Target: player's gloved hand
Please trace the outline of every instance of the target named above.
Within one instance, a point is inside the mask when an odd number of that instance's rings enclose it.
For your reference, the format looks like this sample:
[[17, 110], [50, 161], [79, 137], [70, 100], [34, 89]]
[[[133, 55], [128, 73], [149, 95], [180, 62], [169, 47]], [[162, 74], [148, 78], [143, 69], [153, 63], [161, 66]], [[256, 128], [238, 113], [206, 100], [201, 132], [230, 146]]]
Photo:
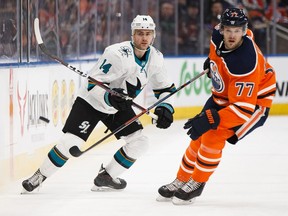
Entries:
[[184, 128], [185, 129], [189, 129], [187, 133], [193, 141], [197, 139], [203, 134], [209, 130], [212, 129], [217, 129], [218, 126], [220, 122], [220, 117], [217, 111], [218, 110], [211, 108], [213, 109], [208, 109], [195, 116], [195, 117], [190, 119], [185, 123]]
[[158, 120], [157, 121], [153, 119], [152, 120], [153, 125], [155, 123], [156, 123], [156, 127], [163, 129], [169, 128], [173, 121], [173, 117], [174, 109], [171, 104], [163, 103], [161, 104], [155, 108], [154, 114], [158, 116]]
[[208, 70], [208, 71], [206, 75], [209, 77], [207, 78], [211, 78], [210, 69], [210, 58], [208, 57], [205, 61], [203, 65], [203, 70], [209, 69]]
[[[108, 94], [104, 97], [109, 99], [105, 99], [106, 103], [111, 106], [112, 106], [116, 109], [120, 111], [123, 111], [131, 108], [133, 102], [132, 101], [132, 100], [127, 99], [127, 100], [121, 97], [114, 95], [110, 94], [112, 93], [106, 93]], [[113, 90], [124, 95], [128, 95], [125, 93], [124, 94], [124, 90], [120, 88], [114, 88]]]

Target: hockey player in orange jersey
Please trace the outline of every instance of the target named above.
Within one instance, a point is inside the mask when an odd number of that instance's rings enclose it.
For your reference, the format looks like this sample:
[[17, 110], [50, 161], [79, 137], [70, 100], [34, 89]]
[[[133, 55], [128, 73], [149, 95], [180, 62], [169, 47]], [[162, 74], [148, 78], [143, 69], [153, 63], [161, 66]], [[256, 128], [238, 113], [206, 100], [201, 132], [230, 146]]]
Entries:
[[254, 34], [247, 27], [248, 23], [248, 19], [242, 10], [237, 8], [229, 8], [224, 11], [221, 17], [220, 24], [215, 27], [211, 39], [209, 56], [204, 64], [204, 69], [210, 69], [208, 76], [212, 79], [212, 94], [202, 109], [201, 113], [190, 119], [184, 124], [184, 129], [188, 129], [187, 135], [192, 139], [184, 154], [175, 180], [169, 184], [160, 187], [158, 191], [160, 195], [157, 199], [158, 201], [171, 200], [175, 204], [189, 204], [198, 196], [200, 196], [206, 183], [217, 168], [221, 160], [222, 152], [226, 142], [234, 144], [256, 128], [263, 125], [268, 116], [276, 88], [275, 72], [266, 60], [252, 38]]

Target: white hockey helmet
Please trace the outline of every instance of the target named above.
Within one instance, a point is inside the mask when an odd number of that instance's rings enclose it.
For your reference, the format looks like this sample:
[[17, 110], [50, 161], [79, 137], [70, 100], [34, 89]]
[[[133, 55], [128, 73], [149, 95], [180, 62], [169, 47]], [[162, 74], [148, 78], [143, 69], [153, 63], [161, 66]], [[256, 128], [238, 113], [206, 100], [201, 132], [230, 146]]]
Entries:
[[134, 19], [132, 23], [131, 24], [131, 29], [132, 35], [134, 35], [134, 31], [137, 29], [149, 30], [153, 30], [154, 32], [154, 39], [156, 36], [156, 29], [155, 31], [156, 26], [151, 16], [147, 15], [137, 15]]

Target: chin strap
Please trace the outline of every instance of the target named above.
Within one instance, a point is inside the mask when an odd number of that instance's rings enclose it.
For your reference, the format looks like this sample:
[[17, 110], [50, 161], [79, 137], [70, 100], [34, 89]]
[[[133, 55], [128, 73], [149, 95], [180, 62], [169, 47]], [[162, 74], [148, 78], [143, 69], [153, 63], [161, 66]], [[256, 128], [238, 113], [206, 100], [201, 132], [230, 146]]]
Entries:
[[150, 45], [148, 48], [148, 49], [143, 50], [138, 48], [134, 45], [132, 46], [137, 50], [141, 52], [145, 52], [149, 50], [150, 49]]

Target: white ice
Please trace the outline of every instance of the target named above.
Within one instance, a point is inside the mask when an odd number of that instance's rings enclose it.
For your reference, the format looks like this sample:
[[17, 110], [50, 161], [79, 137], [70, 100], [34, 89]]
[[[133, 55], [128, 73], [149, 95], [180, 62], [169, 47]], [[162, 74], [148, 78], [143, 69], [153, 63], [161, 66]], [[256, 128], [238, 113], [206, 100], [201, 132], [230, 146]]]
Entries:
[[217, 170], [206, 185], [201, 197], [197, 198], [194, 204], [186, 206], [176, 206], [169, 202], [161, 203], [156, 201], [157, 191], [160, 186], [174, 180], [182, 156], [189, 142], [189, 138], [182, 128], [184, 121], [175, 121], [169, 130], [156, 129], [153, 125], [146, 126], [144, 131], [150, 137], [150, 149], [143, 157], [138, 160], [130, 170], [121, 176], [128, 182], [127, 188], [120, 192], [91, 192], [92, 183], [102, 162], [107, 163], [123, 142], [116, 141], [98, 146], [78, 159], [72, 159], [58, 172], [44, 182], [40, 190], [26, 195], [19, 195], [22, 189], [21, 184], [22, 179], [13, 183], [0, 192], [0, 216], [7, 216], [81, 216], [99, 215], [104, 216], [143, 216], [156, 215], [173, 216], [177, 215], [206, 216], [231, 216], [288, 216], [288, 210], [288, 123], [288, 116], [271, 116], [263, 127], [258, 129], [235, 146], [227, 144], [224, 150], [222, 161]]

